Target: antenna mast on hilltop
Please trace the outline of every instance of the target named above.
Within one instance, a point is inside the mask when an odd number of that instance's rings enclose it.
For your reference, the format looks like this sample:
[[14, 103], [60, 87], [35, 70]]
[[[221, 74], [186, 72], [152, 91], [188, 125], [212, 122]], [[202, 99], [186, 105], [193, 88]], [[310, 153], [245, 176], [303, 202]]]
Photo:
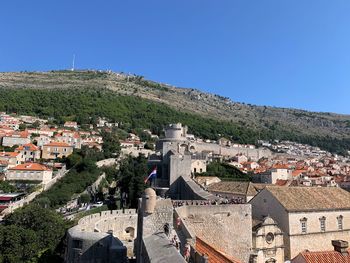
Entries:
[[73, 54], [72, 68], [71, 70], [74, 71], [75, 63], [75, 54]]

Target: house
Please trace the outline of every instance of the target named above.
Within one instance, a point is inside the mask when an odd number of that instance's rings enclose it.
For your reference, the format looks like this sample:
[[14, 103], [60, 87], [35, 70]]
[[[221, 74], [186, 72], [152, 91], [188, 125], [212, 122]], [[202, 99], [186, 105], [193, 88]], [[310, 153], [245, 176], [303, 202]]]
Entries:
[[283, 233], [286, 259], [291, 259], [306, 249], [315, 251], [319, 251], [332, 249], [331, 241], [336, 239], [350, 241], [350, 193], [337, 187], [289, 187], [267, 186], [250, 201], [254, 218], [263, 218], [268, 215], [276, 221]]
[[19, 164], [20, 164], [19, 155], [19, 153], [17, 152], [0, 152], [0, 161], [5, 162], [8, 164], [8, 167], [13, 167]]
[[69, 121], [68, 121], [64, 123], [64, 127], [69, 128], [78, 129], [78, 125], [77, 122]]
[[332, 245], [334, 246], [334, 250], [330, 251], [317, 251], [315, 252], [306, 250], [300, 253], [294, 258], [293, 258], [291, 262], [294, 263], [349, 263], [350, 261], [350, 256], [348, 246], [348, 242], [341, 240], [332, 240]]
[[5, 135], [2, 139], [2, 145], [8, 147], [12, 147], [16, 145], [18, 146], [21, 145], [27, 144], [31, 142], [29, 133], [26, 131], [23, 131], [19, 132], [14, 132], [13, 134], [9, 135]]
[[53, 174], [52, 170], [41, 164], [37, 163], [24, 163], [8, 169], [6, 173], [6, 180], [23, 181], [30, 181], [44, 183], [44, 184], [51, 180]]
[[46, 144], [50, 143], [52, 139], [51, 138], [50, 136], [44, 135], [40, 135], [40, 136], [36, 138], [37, 144], [37, 146], [41, 147]]
[[82, 145], [86, 146], [91, 149], [95, 148], [96, 149], [100, 151], [102, 151], [102, 145], [95, 142], [86, 142], [82, 144]]
[[284, 180], [288, 180], [292, 179], [292, 172], [287, 165], [279, 165], [279, 164], [273, 166], [265, 172], [257, 174], [253, 176], [253, 182], [259, 183], [272, 184], [276, 184], [277, 179]]
[[217, 144], [219, 144], [221, 146], [230, 146], [231, 144], [230, 140], [227, 139], [222, 137], [223, 138], [221, 138], [217, 140]]
[[15, 149], [15, 152], [19, 152], [18, 159], [21, 162], [34, 162], [38, 159], [40, 159], [41, 153], [40, 149], [35, 145], [31, 143], [23, 145], [22, 145]]
[[240, 154], [238, 156], [237, 154], [234, 158], [233, 156], [233, 161], [234, 161], [241, 164], [247, 162], [248, 162], [248, 157], [244, 156], [246, 155]]
[[206, 166], [207, 168], [206, 160], [192, 159], [191, 162], [191, 173], [202, 173], [206, 172]]
[[55, 137], [55, 141], [59, 142], [63, 142], [73, 146], [74, 148], [81, 149], [82, 140], [79, 134], [80, 133], [69, 131], [63, 131], [62, 134], [57, 134]]
[[42, 148], [42, 158], [45, 159], [53, 159], [66, 157], [73, 153], [73, 146], [63, 142], [50, 142], [52, 143], [45, 144]]

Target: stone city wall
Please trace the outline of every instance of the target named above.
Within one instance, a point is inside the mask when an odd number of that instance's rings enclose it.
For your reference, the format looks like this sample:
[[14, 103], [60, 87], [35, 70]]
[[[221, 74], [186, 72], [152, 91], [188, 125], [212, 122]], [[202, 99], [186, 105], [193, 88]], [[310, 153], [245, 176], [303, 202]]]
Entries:
[[269, 157], [273, 154], [272, 153], [269, 149], [265, 148], [257, 148], [253, 149], [241, 147], [235, 147], [221, 146], [217, 144], [211, 143], [203, 143], [195, 142], [190, 144], [194, 146], [196, 152], [208, 151], [212, 152], [216, 154], [220, 154], [224, 156], [228, 156], [232, 157], [237, 155], [238, 154], [242, 154], [253, 159], [253, 160], [257, 160], [263, 157]]
[[164, 231], [164, 224], [168, 224], [171, 228], [173, 224], [173, 207], [172, 203], [170, 199], [163, 199], [161, 200], [157, 200], [157, 202], [153, 213], [144, 217], [144, 221], [143, 228], [144, 232], [143, 235], [145, 238], [145, 236]]
[[117, 237], [121, 240], [127, 240], [136, 238], [137, 224], [137, 214], [135, 209], [127, 209], [125, 210], [119, 210], [105, 211], [87, 216], [79, 220], [78, 225], [82, 231], [93, 232], [101, 232], [105, 233], [111, 231], [113, 232], [113, 235]]
[[180, 217], [181, 221], [181, 230], [186, 237], [193, 240], [195, 236], [197, 236], [213, 246], [219, 249], [229, 255], [238, 258], [244, 262], [248, 262], [251, 253], [252, 245], [252, 236], [251, 231], [252, 227], [251, 210], [251, 206], [248, 204], [243, 204], [239, 205], [208, 205], [204, 207], [202, 206], [184, 206], [175, 209], [176, 215]]

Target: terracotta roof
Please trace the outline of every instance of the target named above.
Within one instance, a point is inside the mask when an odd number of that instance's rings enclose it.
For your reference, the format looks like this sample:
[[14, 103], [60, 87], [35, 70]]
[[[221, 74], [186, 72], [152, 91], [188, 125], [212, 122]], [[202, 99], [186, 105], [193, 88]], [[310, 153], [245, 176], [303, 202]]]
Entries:
[[28, 131], [21, 131], [19, 132], [15, 132], [9, 135], [5, 136], [6, 137], [14, 137], [18, 138], [16, 137], [23, 138], [28, 138], [29, 136], [29, 135]]
[[43, 165], [38, 163], [24, 163], [8, 169], [11, 170], [20, 170], [37, 171], [41, 171], [50, 170], [50, 169]]
[[0, 166], [6, 166], [10, 163], [9, 162], [8, 160], [0, 160]]
[[314, 263], [350, 263], [350, 255], [343, 255], [339, 252], [335, 251], [324, 251], [316, 252], [304, 251], [298, 254], [298, 256], [292, 260], [293, 263], [296, 258], [301, 258], [305, 261], [299, 261], [297, 262]]
[[40, 149], [35, 145], [31, 143], [23, 145], [22, 145], [15, 149], [17, 151], [25, 150], [36, 151]]
[[278, 186], [286, 186], [288, 182], [288, 180], [278, 179], [277, 179], [275, 184]]
[[43, 145], [46, 146], [61, 147], [72, 147], [72, 146], [66, 143], [62, 142], [50, 142], [50, 143]]
[[293, 178], [294, 177], [298, 176], [303, 173], [307, 172], [307, 170], [297, 169], [298, 170], [294, 170], [292, 173]]
[[196, 251], [203, 255], [207, 255], [208, 257], [208, 262], [211, 263], [240, 263], [242, 262], [220, 251], [200, 238], [196, 236], [196, 243], [195, 247]]
[[342, 209], [340, 210], [349, 209], [350, 211], [350, 193], [337, 187], [292, 187], [266, 186], [265, 191], [269, 191], [281, 204], [287, 211], [316, 211], [333, 210]]
[[17, 157], [19, 153], [17, 152], [0, 152], [0, 157], [9, 157], [9, 158], [13, 157]]
[[274, 164], [272, 167], [272, 169], [289, 169], [289, 166], [285, 164]]

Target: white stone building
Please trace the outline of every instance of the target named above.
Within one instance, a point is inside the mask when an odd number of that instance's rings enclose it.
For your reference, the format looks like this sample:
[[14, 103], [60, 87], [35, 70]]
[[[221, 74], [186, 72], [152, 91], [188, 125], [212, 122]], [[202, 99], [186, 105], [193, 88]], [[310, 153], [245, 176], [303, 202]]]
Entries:
[[206, 169], [207, 165], [205, 160], [192, 159], [191, 162], [191, 173], [202, 173], [206, 172]]
[[313, 251], [332, 250], [331, 240], [341, 240], [350, 241], [350, 193], [339, 188], [331, 187], [289, 187], [267, 186], [250, 201], [254, 218], [262, 218], [268, 215], [276, 221], [283, 232], [286, 259], [290, 259], [294, 257], [299, 253], [306, 249]]
[[4, 146], [11, 147], [17, 145], [17, 146], [27, 144], [31, 142], [30, 139], [29, 133], [25, 131], [21, 132], [16, 132], [10, 135], [4, 136], [2, 139], [2, 145]]
[[38, 159], [40, 159], [41, 154], [41, 150], [35, 145], [31, 143], [23, 145], [15, 149], [15, 151], [19, 153], [19, 154], [18, 158], [20, 162], [34, 162]]
[[36, 163], [24, 163], [8, 169], [6, 173], [6, 180], [23, 181], [33, 181], [42, 183], [46, 183], [52, 179], [52, 174], [53, 174], [52, 170], [43, 165]]
[[292, 179], [292, 170], [290, 170], [287, 166], [283, 165], [277, 165], [275, 166], [263, 173], [258, 174], [253, 177], [255, 177], [254, 180], [256, 182], [268, 184], [276, 184], [277, 180], [288, 180]]

